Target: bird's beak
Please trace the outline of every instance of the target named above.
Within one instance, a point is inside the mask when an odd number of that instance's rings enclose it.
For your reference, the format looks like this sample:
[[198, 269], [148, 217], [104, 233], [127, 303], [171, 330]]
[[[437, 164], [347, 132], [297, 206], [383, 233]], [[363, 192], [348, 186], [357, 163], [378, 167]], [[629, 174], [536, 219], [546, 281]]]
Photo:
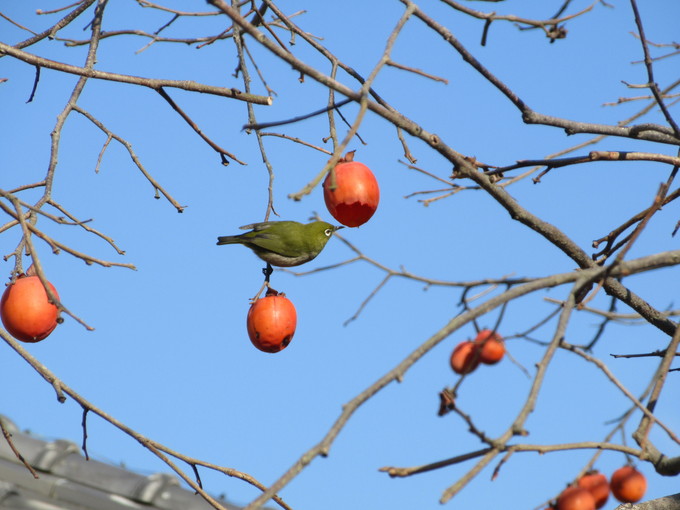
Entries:
[[336, 231], [341, 229], [345, 227], [343, 226], [336, 226], [334, 227]]

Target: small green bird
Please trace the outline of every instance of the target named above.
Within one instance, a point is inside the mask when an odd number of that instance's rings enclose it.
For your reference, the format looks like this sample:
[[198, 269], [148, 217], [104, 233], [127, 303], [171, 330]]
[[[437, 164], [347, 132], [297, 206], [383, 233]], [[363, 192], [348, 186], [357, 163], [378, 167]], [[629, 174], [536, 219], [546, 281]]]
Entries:
[[232, 244], [242, 244], [249, 248], [260, 258], [269, 264], [281, 267], [290, 267], [300, 265], [312, 260], [320, 253], [334, 232], [342, 227], [320, 221], [316, 221], [304, 224], [293, 221], [267, 221], [243, 226], [239, 229], [251, 231], [239, 235], [218, 237], [217, 245]]

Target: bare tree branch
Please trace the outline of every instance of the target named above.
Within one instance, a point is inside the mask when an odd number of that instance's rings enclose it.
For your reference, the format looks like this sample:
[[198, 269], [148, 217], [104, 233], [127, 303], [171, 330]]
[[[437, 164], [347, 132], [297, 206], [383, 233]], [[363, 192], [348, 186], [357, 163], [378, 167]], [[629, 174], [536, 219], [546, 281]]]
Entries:
[[154, 79], [107, 72], [85, 67], [79, 67], [43, 58], [17, 49], [4, 43], [0, 42], [0, 56], [11, 56], [32, 65], [89, 78], [99, 79], [143, 86], [154, 90], [158, 90], [164, 87], [173, 88], [230, 98], [261, 105], [272, 105], [272, 98], [244, 93], [236, 89], [212, 86], [186, 80], [181, 81], [177, 80]]

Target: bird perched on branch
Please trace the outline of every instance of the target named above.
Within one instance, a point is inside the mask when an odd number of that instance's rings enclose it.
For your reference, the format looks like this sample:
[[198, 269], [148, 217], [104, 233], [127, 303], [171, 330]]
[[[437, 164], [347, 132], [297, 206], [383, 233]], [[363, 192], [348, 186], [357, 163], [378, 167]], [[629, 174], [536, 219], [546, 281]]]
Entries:
[[267, 221], [269, 222], [256, 223], [243, 226], [239, 229], [250, 231], [239, 235], [218, 237], [217, 245], [234, 244], [241, 244], [249, 248], [260, 258], [272, 266], [286, 267], [297, 266], [313, 260], [322, 250], [334, 232], [343, 227], [334, 225], [321, 221], [315, 221], [305, 224], [292, 221]]

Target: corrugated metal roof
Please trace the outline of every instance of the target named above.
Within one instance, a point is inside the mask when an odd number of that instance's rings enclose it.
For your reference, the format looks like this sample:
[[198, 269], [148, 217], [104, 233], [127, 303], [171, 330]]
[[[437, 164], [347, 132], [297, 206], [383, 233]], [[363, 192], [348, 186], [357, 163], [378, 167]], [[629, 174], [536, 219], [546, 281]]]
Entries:
[[[0, 508], [11, 510], [127, 510], [134, 509], [155, 510], [205, 510], [213, 507], [192, 491], [184, 489], [176, 476], [161, 473], [145, 476], [100, 461], [84, 459], [77, 444], [65, 440], [45, 441], [19, 431], [14, 423], [0, 414], [4, 426], [12, 435], [12, 442], [27, 462], [38, 472], [39, 478], [35, 479], [10, 448], [8, 443], [0, 434]], [[224, 502], [223, 507], [228, 510], [239, 510], [236, 506]]]

